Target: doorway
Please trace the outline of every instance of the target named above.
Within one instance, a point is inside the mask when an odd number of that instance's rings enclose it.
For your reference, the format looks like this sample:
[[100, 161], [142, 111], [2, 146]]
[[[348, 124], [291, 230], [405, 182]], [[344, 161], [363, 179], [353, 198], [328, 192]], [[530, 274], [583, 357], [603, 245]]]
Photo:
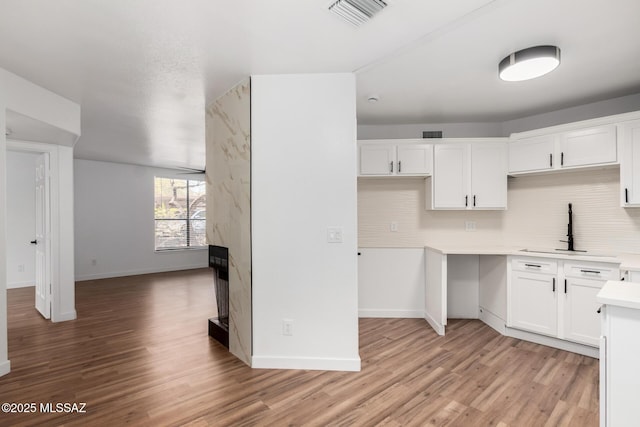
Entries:
[[10, 149], [7, 153], [7, 221], [9, 226], [7, 230], [7, 289], [23, 287], [35, 286], [35, 307], [45, 319], [51, 318], [51, 242], [49, 153], [44, 153]]

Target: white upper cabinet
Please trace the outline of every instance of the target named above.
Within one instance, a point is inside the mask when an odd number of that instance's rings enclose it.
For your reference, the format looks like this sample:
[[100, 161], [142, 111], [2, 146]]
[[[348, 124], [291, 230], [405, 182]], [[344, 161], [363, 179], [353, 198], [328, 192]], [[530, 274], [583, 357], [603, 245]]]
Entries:
[[486, 143], [470, 144], [471, 148], [471, 185], [472, 207], [482, 209], [505, 209], [507, 205], [507, 172], [506, 145], [503, 141], [498, 143]]
[[433, 164], [432, 144], [424, 143], [422, 139], [416, 140], [371, 140], [358, 142], [359, 152], [359, 176], [428, 176], [432, 174]]
[[509, 174], [522, 174], [547, 171], [616, 164], [618, 160], [618, 154], [616, 126], [612, 124], [572, 130], [552, 132], [548, 134], [532, 136], [525, 136], [528, 134], [514, 134], [509, 145]]
[[626, 207], [636, 207], [640, 206], [640, 120], [627, 122], [620, 125], [621, 148], [620, 169], [620, 175], [621, 183], [620, 187], [621, 193], [621, 206]]
[[509, 145], [509, 173], [546, 171], [554, 169], [554, 156], [556, 140], [556, 135], [545, 135], [537, 137], [527, 138], [511, 142]]
[[463, 140], [456, 140], [436, 144], [434, 148], [434, 169], [432, 181], [432, 209], [454, 210], [459, 209], [506, 209], [507, 194], [506, 149], [506, 142], [496, 140], [488, 141], [460, 142]]
[[399, 175], [428, 175], [432, 174], [433, 162], [432, 145], [423, 143], [406, 143], [397, 145], [397, 169]]
[[389, 144], [363, 144], [359, 146], [359, 156], [360, 160], [359, 171], [359, 175], [392, 175], [394, 171], [396, 157], [395, 153], [396, 149], [395, 145]]
[[469, 180], [470, 176], [469, 157], [469, 144], [439, 144], [434, 147], [434, 172], [432, 180], [433, 184], [433, 209], [466, 209], [469, 205]]
[[607, 126], [602, 126], [561, 133], [559, 138], [560, 160], [560, 167], [565, 168], [570, 167], [585, 166], [612, 163], [617, 162], [617, 151], [616, 128], [615, 124]]

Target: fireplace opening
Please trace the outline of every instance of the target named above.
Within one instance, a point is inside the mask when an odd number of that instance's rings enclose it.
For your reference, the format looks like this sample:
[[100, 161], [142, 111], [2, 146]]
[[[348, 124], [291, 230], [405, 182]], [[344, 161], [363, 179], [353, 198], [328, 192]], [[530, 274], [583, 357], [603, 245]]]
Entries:
[[228, 256], [228, 248], [220, 246], [209, 245], [209, 266], [213, 269], [214, 289], [217, 311], [217, 317], [209, 318], [209, 336], [215, 339], [228, 348], [229, 346], [229, 279]]

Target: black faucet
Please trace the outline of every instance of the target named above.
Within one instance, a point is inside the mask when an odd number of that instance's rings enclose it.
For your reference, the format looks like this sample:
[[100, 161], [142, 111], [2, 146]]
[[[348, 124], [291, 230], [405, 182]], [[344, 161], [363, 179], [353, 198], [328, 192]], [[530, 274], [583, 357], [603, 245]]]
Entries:
[[570, 202], [568, 205], [568, 232], [567, 236], [568, 238], [566, 241], [562, 240], [559, 241], [564, 242], [568, 244], [567, 252], [568, 251], [575, 251], [574, 246], [573, 226], [572, 223], [572, 205]]

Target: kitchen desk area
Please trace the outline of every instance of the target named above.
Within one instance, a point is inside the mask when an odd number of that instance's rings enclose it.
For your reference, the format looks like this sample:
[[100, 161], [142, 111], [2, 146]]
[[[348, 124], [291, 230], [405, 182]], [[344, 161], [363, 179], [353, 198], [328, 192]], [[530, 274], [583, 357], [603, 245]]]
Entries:
[[638, 271], [640, 260], [637, 255], [614, 255], [591, 253], [564, 253], [560, 251], [527, 249], [515, 247], [451, 247], [431, 245], [425, 247], [425, 319], [438, 334], [444, 335], [448, 318], [478, 318], [501, 334], [594, 357], [599, 357], [598, 348], [600, 344], [600, 316], [596, 297], [607, 281], [621, 279], [621, 264], [628, 271]]

